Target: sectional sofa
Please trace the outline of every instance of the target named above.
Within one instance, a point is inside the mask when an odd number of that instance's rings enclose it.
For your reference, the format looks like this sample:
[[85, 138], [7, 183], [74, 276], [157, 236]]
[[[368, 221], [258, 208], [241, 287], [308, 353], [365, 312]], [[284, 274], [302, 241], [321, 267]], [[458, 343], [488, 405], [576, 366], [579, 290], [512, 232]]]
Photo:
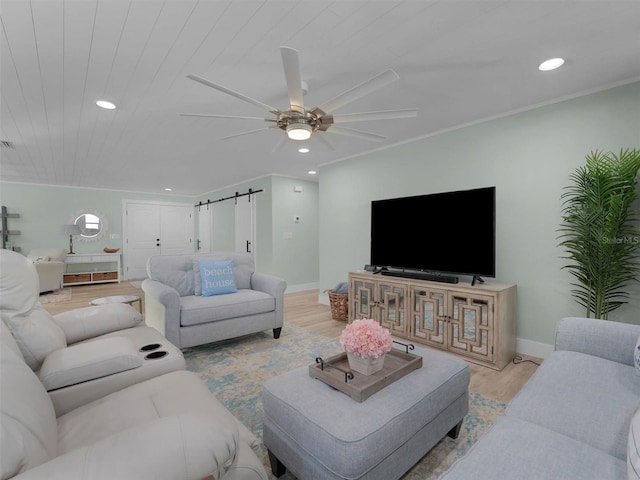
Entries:
[[448, 472], [441, 476], [440, 480], [484, 479], [499, 480], [527, 479], [536, 480], [586, 479], [601, 480], [618, 480], [639, 478], [636, 470], [640, 465], [637, 451], [640, 447], [640, 414], [634, 414], [640, 395], [640, 378], [634, 367], [634, 353], [640, 333], [640, 326], [586, 318], [563, 318], [557, 326], [554, 351], [544, 362], [507, 408], [506, 412], [463, 458], [456, 462]]

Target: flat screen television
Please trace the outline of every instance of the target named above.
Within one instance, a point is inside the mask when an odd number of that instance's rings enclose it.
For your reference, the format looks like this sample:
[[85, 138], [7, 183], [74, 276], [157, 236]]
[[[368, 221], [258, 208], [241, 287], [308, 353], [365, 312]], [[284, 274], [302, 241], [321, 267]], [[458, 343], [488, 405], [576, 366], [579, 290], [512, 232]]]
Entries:
[[423, 272], [468, 275], [476, 277], [495, 277], [495, 186], [475, 189], [371, 201], [371, 264], [376, 267], [410, 273], [402, 276]]

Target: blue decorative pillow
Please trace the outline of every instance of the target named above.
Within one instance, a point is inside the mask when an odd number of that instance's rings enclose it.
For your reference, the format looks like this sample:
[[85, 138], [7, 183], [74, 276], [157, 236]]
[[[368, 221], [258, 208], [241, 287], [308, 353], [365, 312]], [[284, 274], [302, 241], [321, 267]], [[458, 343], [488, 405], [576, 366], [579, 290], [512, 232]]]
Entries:
[[237, 288], [235, 282], [233, 268], [233, 260], [217, 261], [208, 261], [202, 260], [198, 262], [202, 286], [202, 296], [210, 296], [237, 292]]

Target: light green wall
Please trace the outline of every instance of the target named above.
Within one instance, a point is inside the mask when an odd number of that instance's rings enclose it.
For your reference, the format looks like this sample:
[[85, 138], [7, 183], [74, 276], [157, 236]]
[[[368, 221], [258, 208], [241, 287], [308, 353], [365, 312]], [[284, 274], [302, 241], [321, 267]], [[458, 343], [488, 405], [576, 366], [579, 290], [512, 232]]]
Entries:
[[[555, 322], [563, 316], [579, 316], [585, 314], [569, 294], [572, 277], [562, 268], [556, 230], [561, 219], [561, 194], [571, 172], [584, 163], [584, 156], [594, 149], [618, 150], [622, 147], [640, 148], [640, 83], [629, 85], [472, 126], [326, 166], [320, 171], [320, 289], [329, 288], [346, 279], [349, 271], [360, 269], [369, 262], [370, 234], [370, 201], [376, 199], [441, 192], [496, 185], [497, 189], [497, 282], [518, 284], [518, 311], [517, 336], [521, 339], [553, 345]], [[411, 226], [394, 224], [391, 218], [389, 227], [413, 239], [419, 249], [424, 228], [428, 234], [447, 235], [438, 225], [431, 225], [427, 213], [416, 212], [416, 223]], [[640, 324], [640, 283], [631, 286], [632, 302], [610, 315], [612, 319]], [[437, 112], [421, 112], [420, 115], [437, 115]]]
[[[14, 243], [21, 248], [22, 253], [27, 254], [32, 248], [49, 247], [68, 247], [69, 237], [62, 233], [62, 225], [70, 223], [74, 213], [81, 209], [93, 209], [105, 215], [108, 220], [108, 233], [102, 240], [95, 242], [86, 242], [74, 237], [74, 252], [81, 253], [101, 251], [105, 247], [122, 248], [122, 200], [162, 201], [186, 203], [192, 203], [193, 199], [189, 197], [171, 195], [152, 195], [118, 191], [8, 183], [2, 182], [0, 186], [0, 203], [7, 207], [10, 213], [20, 213], [20, 219], [10, 219], [10, 230], [19, 230], [22, 234], [13, 238]], [[113, 234], [120, 235], [116, 240], [109, 237]]]
[[[299, 180], [273, 175], [219, 190], [197, 198], [196, 202], [219, 199], [246, 192], [250, 189], [263, 191], [255, 195], [256, 201], [256, 267], [258, 271], [274, 274], [286, 280], [289, 286], [317, 284], [319, 277], [318, 232], [318, 184], [314, 182]], [[234, 204], [233, 199], [213, 204], [214, 240], [214, 250], [234, 250], [235, 236]], [[298, 214], [301, 218], [300, 223], [294, 223], [293, 217]], [[296, 185], [302, 187], [302, 192], [296, 193], [293, 189]], [[292, 233], [291, 238], [285, 238], [285, 232]]]
[[[219, 190], [197, 198], [196, 203], [225, 198], [235, 195], [245, 193], [250, 189], [253, 191], [264, 190], [254, 195], [256, 206], [256, 269], [261, 272], [272, 273], [271, 232], [271, 216], [272, 206], [271, 177], [263, 177], [255, 180]], [[218, 251], [235, 251], [235, 204], [233, 199], [212, 203], [213, 213], [213, 250]]]
[[[10, 239], [26, 254], [33, 248], [58, 246], [68, 248], [68, 237], [62, 233], [62, 225], [69, 223], [74, 213], [81, 209], [93, 209], [105, 215], [109, 221], [108, 234], [99, 242], [84, 242], [74, 238], [74, 251], [80, 253], [101, 251], [105, 247], [122, 247], [122, 200], [164, 201], [194, 204], [246, 192], [249, 188], [263, 191], [255, 196], [256, 200], [257, 270], [284, 278], [289, 286], [317, 284], [319, 276], [318, 259], [318, 183], [275, 176], [269, 176], [231, 187], [196, 198], [176, 195], [154, 195], [116, 191], [6, 183], [0, 183], [0, 203], [8, 208], [9, 213], [20, 213], [20, 218], [9, 220], [10, 230], [19, 230], [21, 234]], [[235, 217], [233, 200], [210, 204], [214, 210], [213, 221], [214, 243], [216, 250], [228, 251], [235, 249]], [[293, 193], [293, 185], [303, 186], [303, 193]], [[293, 232], [293, 239], [283, 239], [283, 231]], [[301, 223], [294, 224], [293, 215], [301, 215]], [[109, 238], [111, 234], [119, 235], [117, 239]]]
[[[272, 185], [274, 210], [272, 219], [273, 253], [273, 274], [288, 279], [288, 284], [295, 285], [317, 284], [319, 277], [318, 209], [318, 184], [314, 182], [307, 182], [290, 178], [274, 176]], [[302, 188], [301, 192], [293, 191], [296, 186]], [[294, 216], [300, 216], [300, 221], [295, 223]]]

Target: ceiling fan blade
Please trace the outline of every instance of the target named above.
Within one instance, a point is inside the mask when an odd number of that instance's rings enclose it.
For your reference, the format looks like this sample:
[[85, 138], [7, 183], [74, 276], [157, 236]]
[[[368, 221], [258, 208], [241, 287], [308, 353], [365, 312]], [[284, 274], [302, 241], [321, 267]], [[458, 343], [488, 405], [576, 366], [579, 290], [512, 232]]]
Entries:
[[297, 112], [304, 113], [304, 108], [301, 75], [299, 61], [299, 52], [293, 48], [287, 47], [280, 47], [281, 53], [291, 110]]
[[220, 118], [229, 119], [243, 119], [254, 120], [273, 121], [277, 121], [275, 120], [268, 119], [261, 117], [239, 116], [212, 114], [185, 113], [177, 113], [181, 116], [202, 117]]
[[202, 84], [218, 90], [222, 92], [230, 95], [259, 107], [275, 113], [281, 113], [278, 109], [247, 96], [210, 81], [202, 77], [195, 74], [190, 74], [186, 77]]
[[335, 150], [332, 144], [326, 140], [322, 134], [318, 134], [313, 136], [314, 139], [321, 143], [330, 150], [333, 151]]
[[274, 127], [265, 127], [263, 128], [257, 129], [240, 133], [230, 135], [218, 138], [217, 140], [224, 140], [233, 138], [245, 135], [256, 133], [261, 131], [268, 130]]
[[401, 119], [406, 118], [412, 118], [417, 116], [417, 109], [405, 109], [403, 110], [395, 110], [371, 112], [356, 113], [337, 115], [333, 115], [333, 124], [362, 121], [381, 120]]
[[280, 151], [284, 146], [287, 142], [288, 138], [285, 134], [284, 137], [283, 135], [277, 144], [276, 144], [272, 150], [273, 153], [276, 153]]
[[344, 127], [337, 127], [333, 126], [326, 131], [330, 133], [341, 134], [339, 135], [349, 136], [366, 140], [380, 142], [386, 139], [386, 137], [379, 135], [371, 133]]
[[399, 79], [399, 77], [395, 71], [391, 69], [388, 69], [381, 73], [350, 89], [317, 107], [320, 110], [324, 113], [329, 113], [335, 110], [380, 88]]

